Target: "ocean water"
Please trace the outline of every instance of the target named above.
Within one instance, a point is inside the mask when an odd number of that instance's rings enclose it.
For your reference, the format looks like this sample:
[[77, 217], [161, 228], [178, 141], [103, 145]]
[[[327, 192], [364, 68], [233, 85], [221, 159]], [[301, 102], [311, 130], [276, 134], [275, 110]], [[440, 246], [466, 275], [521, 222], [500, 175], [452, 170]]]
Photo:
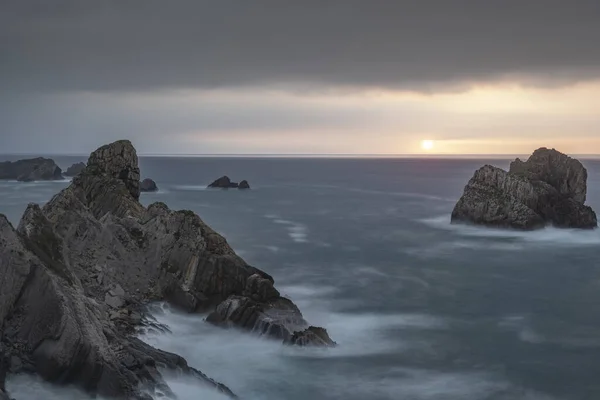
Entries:
[[[486, 162], [506, 169], [509, 160], [210, 158], [141, 157], [142, 176], [154, 178], [161, 191], [142, 195], [143, 204], [161, 200], [174, 209], [192, 209], [223, 236], [244, 259], [274, 276], [278, 289], [297, 303], [310, 323], [326, 327], [340, 347], [324, 350], [290, 348], [237, 331], [224, 331], [204, 323], [202, 315], [180, 314], [163, 305], [157, 306], [156, 317], [171, 327], [172, 334], [149, 335], [142, 338], [155, 346], [184, 355], [190, 364], [227, 385], [244, 400], [342, 399], [347, 400], [575, 400], [600, 399], [600, 231], [545, 230], [525, 233], [450, 225], [449, 214], [474, 170]], [[0, 182], [0, 211], [16, 224], [28, 202], [44, 203], [69, 181], [28, 183]], [[9, 377], [8, 388], [15, 399], [88, 399], [74, 388], [57, 388], [28, 377]], [[221, 395], [198, 388], [194, 383], [172, 376], [170, 383], [180, 399], [222, 399]], [[588, 204], [600, 211], [600, 161], [585, 160], [589, 175]], [[249, 191], [205, 190], [207, 184], [225, 173], [235, 180], [247, 179], [253, 188]], [[64, 167], [85, 158], [54, 157]]]

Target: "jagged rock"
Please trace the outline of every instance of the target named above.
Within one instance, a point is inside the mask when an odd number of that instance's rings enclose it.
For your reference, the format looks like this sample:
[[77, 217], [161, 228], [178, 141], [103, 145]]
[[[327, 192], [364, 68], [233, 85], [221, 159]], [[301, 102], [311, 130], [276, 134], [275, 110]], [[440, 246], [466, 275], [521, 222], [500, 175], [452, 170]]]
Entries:
[[250, 185], [249, 184], [246, 180], [243, 180], [239, 183], [238, 188], [239, 189], [250, 189]]
[[307, 346], [330, 347], [336, 346], [336, 343], [332, 341], [328, 334], [326, 329], [319, 327], [309, 326], [306, 330], [302, 331], [298, 331], [294, 332], [292, 336], [286, 341], [283, 343], [301, 346]]
[[137, 154], [130, 141], [126, 140], [122, 140], [101, 147], [92, 153], [89, 158], [85, 171], [94, 175], [98, 175], [105, 174], [110, 177], [115, 178], [124, 183], [128, 191], [135, 200], [139, 199], [140, 193], [140, 173]]
[[509, 172], [487, 165], [477, 170], [465, 188], [464, 193], [456, 205], [452, 213], [452, 223], [464, 222], [496, 227], [528, 230], [542, 228], [549, 224], [562, 228], [576, 228], [589, 229], [597, 227], [597, 218], [595, 213], [590, 207], [585, 205], [587, 172], [580, 162], [557, 151], [543, 148], [537, 150], [525, 163], [518, 159], [512, 163]]
[[[135, 149], [127, 140], [101, 147], [91, 155], [86, 168], [74, 178], [70, 186], [56, 195], [44, 206], [28, 205], [16, 232], [4, 216], [0, 216], [0, 328], [11, 355], [19, 357], [26, 368], [52, 382], [77, 384], [92, 393], [118, 398], [147, 399], [139, 390], [140, 383], [168, 390], [156, 366], [178, 369], [197, 378], [206, 385], [233, 396], [229, 390], [186, 365], [183, 358], [157, 350], [134, 339], [131, 335], [137, 325], [144, 325], [143, 306], [151, 301], [166, 300], [189, 311], [222, 310], [226, 302], [239, 298], [243, 305], [238, 312], [245, 310], [259, 323], [259, 330], [281, 339], [290, 339], [294, 333], [309, 328], [298, 309], [290, 300], [280, 297], [269, 275], [249, 265], [234, 252], [223, 237], [214, 231], [191, 211], [172, 211], [164, 203], [154, 203], [146, 209], [139, 202], [139, 170]], [[242, 326], [249, 324], [226, 312], [224, 320]]]
[[239, 184], [231, 181], [229, 177], [227, 176], [222, 176], [208, 185], [208, 188], [225, 188], [223, 189], [232, 188], [238, 188]]
[[153, 192], [158, 191], [158, 188], [156, 184], [152, 179], [146, 178], [140, 184], [140, 191], [143, 192]]
[[0, 179], [5, 179], [16, 180], [26, 182], [30, 181], [51, 180], [63, 180], [62, 171], [52, 159], [39, 157], [37, 158], [20, 160], [13, 162], [0, 162]]
[[260, 276], [259, 274], [253, 274], [248, 278], [246, 282], [246, 286], [242, 294], [247, 297], [259, 302], [267, 302], [271, 300], [276, 299], [280, 297], [280, 293], [273, 287], [273, 282]]
[[72, 177], [78, 175], [84, 168], [85, 170], [86, 165], [83, 161], [78, 163], [72, 164], [64, 173], [65, 176], [70, 176]]
[[273, 296], [267, 301], [257, 301], [251, 297], [232, 295], [218, 306], [207, 318], [207, 322], [226, 328], [235, 327], [250, 331], [258, 335], [281, 340], [287, 344], [328, 347], [335, 346], [335, 342], [330, 339], [327, 331], [321, 328], [310, 327], [295, 304], [289, 299], [278, 296]]
[[216, 188], [227, 189], [231, 188], [246, 189], [250, 189], [250, 184], [245, 180], [241, 181], [240, 183], [232, 182], [228, 176], [222, 176], [210, 184], [209, 183], [208, 188]]

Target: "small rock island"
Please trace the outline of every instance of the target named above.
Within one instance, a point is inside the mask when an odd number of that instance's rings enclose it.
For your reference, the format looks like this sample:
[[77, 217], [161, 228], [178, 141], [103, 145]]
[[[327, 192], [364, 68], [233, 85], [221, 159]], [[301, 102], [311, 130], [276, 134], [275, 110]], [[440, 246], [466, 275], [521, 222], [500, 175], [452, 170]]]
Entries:
[[228, 176], [222, 176], [210, 184], [209, 183], [208, 188], [216, 188], [227, 189], [231, 188], [244, 189], [250, 189], [250, 185], [246, 180], [242, 180], [242, 181], [238, 183], [236, 182], [232, 182]]
[[526, 162], [517, 159], [510, 164], [509, 172], [490, 165], [486, 165], [477, 170], [465, 188], [464, 193], [456, 205], [451, 216], [452, 223], [467, 223], [492, 227], [526, 230], [540, 229], [546, 227], [592, 229], [597, 227], [597, 216], [591, 207], [585, 205], [587, 189], [587, 171], [580, 162], [554, 149], [540, 148], [533, 153]]
[[172, 395], [161, 371], [176, 371], [231, 398], [237, 398], [227, 387], [188, 365], [183, 357], [154, 348], [136, 337], [135, 331], [151, 325], [146, 306], [149, 302], [164, 301], [189, 312], [210, 312], [208, 322], [223, 328], [236, 328], [277, 340], [281, 343], [299, 346], [335, 346], [325, 329], [309, 325], [294, 302], [280, 295], [271, 276], [246, 262], [230, 247], [225, 238], [213, 230], [195, 213], [187, 210], [175, 211], [158, 202], [145, 207], [140, 203], [140, 172], [136, 151], [130, 141], [122, 140], [99, 148], [91, 154], [86, 166], [69, 185], [44, 205], [29, 204], [16, 228], [0, 213], [0, 372], [0, 400], [8, 398], [4, 390], [5, 372], [35, 374], [53, 383], [75, 385], [94, 395], [115, 399], [151, 400], [143, 388], [159, 389], [168, 396]]
[[13, 162], [8, 161], [0, 162], [0, 179], [5, 180], [15, 180], [25, 182], [51, 180], [63, 180], [62, 171], [57, 165], [53, 159], [38, 157], [39, 158], [24, 159]]
[[80, 163], [75, 163], [70, 166], [64, 173], [65, 176], [68, 176], [73, 177], [81, 173], [86, 166], [87, 165], [83, 162], [78, 162]]
[[147, 178], [140, 182], [140, 191], [143, 192], [154, 192], [158, 191], [158, 189], [157, 185], [154, 180]]

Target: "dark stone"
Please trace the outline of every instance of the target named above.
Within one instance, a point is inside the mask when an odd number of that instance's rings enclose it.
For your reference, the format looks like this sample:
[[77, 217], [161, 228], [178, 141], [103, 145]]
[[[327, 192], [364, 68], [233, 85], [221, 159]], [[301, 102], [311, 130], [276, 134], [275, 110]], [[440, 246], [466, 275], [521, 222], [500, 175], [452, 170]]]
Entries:
[[525, 162], [518, 159], [511, 163], [510, 172], [488, 165], [477, 170], [465, 188], [464, 193], [454, 208], [451, 219], [453, 223], [469, 223], [494, 227], [528, 230], [539, 229], [549, 225], [561, 228], [573, 228], [590, 229], [598, 227], [596, 213], [588, 206], [584, 205], [587, 188], [587, 172], [581, 163], [555, 150], [542, 148], [535, 151], [531, 157]]
[[221, 188], [225, 189], [232, 188], [238, 188], [238, 183], [232, 182], [231, 182], [230, 178], [226, 176], [222, 176], [210, 184], [209, 183], [208, 188]]
[[239, 183], [238, 188], [239, 189], [250, 189], [250, 185], [249, 184], [246, 180], [243, 180]]
[[336, 346], [336, 343], [332, 341], [326, 329], [319, 327], [310, 326], [303, 331], [298, 331], [294, 332], [292, 336], [286, 341], [283, 343], [288, 344], [302, 346], [330, 347]]
[[40, 157], [39, 158], [18, 160], [14, 162], [0, 162], [0, 179], [5, 179], [16, 180], [24, 182], [47, 180], [63, 180], [62, 171], [56, 164], [54, 160]]
[[146, 178], [140, 184], [140, 191], [143, 192], [153, 192], [158, 191], [158, 188], [156, 184], [152, 179]]
[[83, 161], [78, 163], [72, 164], [64, 173], [65, 176], [70, 176], [72, 177], [78, 175], [82, 171], [85, 169], [86, 165]]

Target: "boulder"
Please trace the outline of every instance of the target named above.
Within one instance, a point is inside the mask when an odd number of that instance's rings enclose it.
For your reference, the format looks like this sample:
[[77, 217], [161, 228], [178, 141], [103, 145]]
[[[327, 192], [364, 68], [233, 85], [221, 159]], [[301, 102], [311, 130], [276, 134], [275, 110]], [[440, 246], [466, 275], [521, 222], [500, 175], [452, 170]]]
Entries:
[[79, 163], [72, 164], [64, 173], [65, 176], [70, 176], [72, 177], [78, 175], [86, 166], [87, 165], [83, 162], [79, 162]]
[[158, 188], [156, 184], [152, 179], [146, 178], [140, 184], [140, 191], [143, 192], [153, 192], [158, 191]]
[[451, 219], [453, 223], [469, 223], [494, 227], [527, 230], [539, 229], [549, 225], [562, 228], [574, 228], [589, 229], [597, 227], [596, 213], [589, 207], [585, 205], [587, 172], [581, 163], [555, 150], [543, 148], [535, 151], [531, 157], [525, 162], [518, 159], [511, 163], [509, 172], [487, 165], [477, 170], [465, 188], [464, 193], [453, 210]]
[[62, 171], [52, 159], [39, 157], [37, 158], [20, 160], [13, 162], [6, 161], [0, 163], [0, 179], [16, 180], [25, 182], [47, 180], [63, 180]]
[[309, 326], [293, 302], [280, 296], [268, 274], [248, 264], [234, 252], [225, 239], [205, 224], [199, 216], [190, 211], [172, 211], [163, 203], [155, 203], [145, 208], [139, 203], [140, 182], [136, 151], [129, 141], [120, 141], [102, 147], [91, 154], [87, 165], [71, 183], [42, 207], [32, 204], [28, 206], [16, 230], [0, 214], [0, 330], [9, 355], [20, 360], [24, 370], [35, 373], [52, 382], [78, 385], [91, 393], [114, 398], [148, 399], [140, 390], [140, 383], [169, 393], [158, 367], [182, 371], [205, 385], [233, 397], [230, 390], [188, 366], [183, 358], [153, 348], [134, 338], [131, 333], [146, 320], [145, 305], [153, 301], [165, 301], [191, 312], [216, 310], [210, 319], [224, 326], [232, 325], [253, 330], [299, 345], [325, 342], [321, 336], [305, 334], [306, 339], [292, 339], [295, 333], [305, 331]]

